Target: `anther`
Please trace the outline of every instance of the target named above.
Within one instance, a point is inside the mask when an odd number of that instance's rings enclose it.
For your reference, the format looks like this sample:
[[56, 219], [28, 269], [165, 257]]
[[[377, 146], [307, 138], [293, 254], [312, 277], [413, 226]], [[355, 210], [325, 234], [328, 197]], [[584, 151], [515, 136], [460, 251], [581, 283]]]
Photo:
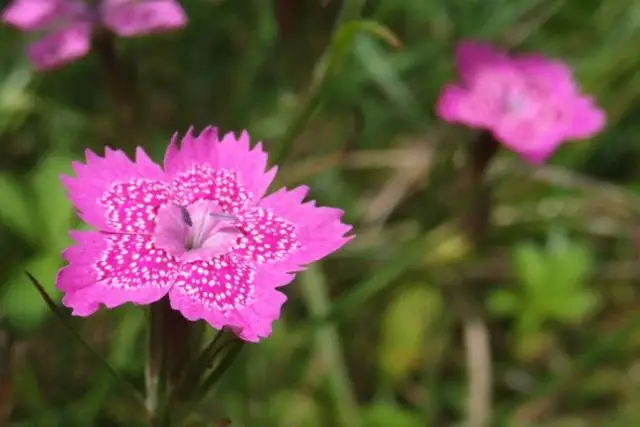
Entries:
[[230, 214], [220, 213], [209, 213], [209, 215], [220, 221], [225, 221], [234, 222], [238, 220], [239, 219], [235, 216]]
[[193, 226], [193, 222], [191, 217], [186, 207], [179, 205], [181, 206], [179, 206], [183, 222], [188, 226], [191, 227]]

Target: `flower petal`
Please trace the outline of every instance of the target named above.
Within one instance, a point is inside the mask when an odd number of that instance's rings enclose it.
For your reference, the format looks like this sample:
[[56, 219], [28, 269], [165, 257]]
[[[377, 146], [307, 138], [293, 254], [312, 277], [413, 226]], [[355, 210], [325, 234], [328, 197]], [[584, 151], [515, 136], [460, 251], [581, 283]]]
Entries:
[[14, 0], [9, 6], [4, 9], [1, 20], [6, 23], [22, 30], [30, 31], [42, 29], [54, 19], [58, 2], [50, 0]]
[[300, 249], [301, 245], [297, 235], [298, 226], [276, 215], [271, 211], [261, 207], [256, 207], [244, 212], [237, 225], [242, 234], [239, 243], [239, 248], [233, 252], [259, 264], [265, 264], [277, 262], [288, 258], [290, 254]]
[[436, 106], [437, 115], [444, 120], [453, 123], [463, 123], [471, 127], [484, 128], [489, 127], [495, 120], [495, 108], [491, 108], [491, 99], [487, 100], [478, 99], [478, 94], [467, 90], [459, 86], [450, 85], [445, 87], [438, 100]]
[[208, 200], [215, 201], [224, 213], [235, 214], [244, 210], [251, 199], [250, 193], [240, 183], [236, 172], [223, 169], [215, 169], [207, 165], [193, 165], [191, 169], [173, 176], [172, 187], [175, 203], [184, 206], [188, 206], [199, 200]]
[[90, 48], [90, 39], [91, 27], [88, 23], [78, 22], [67, 26], [59, 30], [45, 36], [41, 39], [31, 44], [27, 49], [27, 54], [30, 59], [38, 70], [45, 71], [56, 69], [84, 56], [87, 54]]
[[560, 61], [546, 58], [539, 54], [528, 54], [517, 56], [513, 59], [514, 64], [523, 72], [525, 77], [530, 85], [535, 85], [537, 90], [542, 92], [547, 96], [552, 96], [557, 99], [572, 96], [578, 93], [578, 88], [574, 80], [571, 69], [568, 65]]
[[185, 26], [187, 22], [187, 16], [179, 3], [173, 0], [149, 0], [141, 1], [119, 0], [105, 0], [102, 5], [103, 11], [103, 18], [104, 24], [118, 35], [122, 37], [127, 37], [169, 31], [181, 28]]
[[481, 72], [487, 67], [491, 68], [497, 65], [509, 65], [510, 59], [506, 53], [495, 48], [490, 44], [486, 42], [473, 40], [463, 40], [457, 46], [455, 54], [457, 66], [459, 74], [465, 85], [473, 85], [479, 72]]
[[294, 279], [295, 275], [269, 268], [262, 267], [258, 269], [255, 280], [259, 285], [253, 303], [249, 305], [237, 308], [237, 317], [242, 320], [240, 326], [229, 325], [240, 338], [250, 342], [258, 342], [261, 338], [265, 338], [271, 335], [273, 321], [280, 319], [281, 308], [287, 298], [284, 294], [275, 288], [289, 284]]
[[170, 199], [170, 188], [160, 167], [151, 161], [140, 147], [136, 153], [136, 161], [132, 162], [122, 151], [106, 148], [104, 158], [98, 156], [89, 150], [86, 151], [86, 165], [75, 161], [73, 165], [76, 177], [61, 176], [61, 180], [67, 189], [69, 197], [79, 211], [80, 217], [90, 225], [104, 231], [151, 233], [154, 229], [155, 218], [158, 208]]
[[257, 268], [234, 254], [227, 254], [208, 261], [198, 261], [183, 264], [176, 281], [169, 294], [171, 306], [182, 313], [188, 319], [194, 321], [203, 319], [216, 329], [230, 327], [242, 338], [249, 341], [258, 341], [260, 337], [269, 336], [271, 329], [271, 323], [279, 317], [281, 306], [286, 298], [274, 288], [288, 283], [293, 279], [292, 275], [271, 270], [267, 267]]
[[260, 207], [291, 223], [296, 229], [296, 239], [298, 243], [290, 253], [281, 255], [274, 259], [275, 263], [270, 265], [274, 268], [279, 267], [288, 272], [299, 271], [306, 265], [324, 257], [344, 246], [353, 236], [346, 236], [352, 227], [341, 222], [341, 218], [343, 214], [342, 210], [333, 208], [316, 206], [314, 201], [302, 202], [308, 191], [307, 186], [301, 186], [292, 190], [282, 189], [264, 198], [260, 203]]
[[175, 280], [177, 273], [177, 262], [163, 251], [153, 248], [150, 237], [138, 235], [105, 234], [93, 231], [87, 232], [75, 231], [70, 234], [78, 244], [65, 250], [63, 257], [70, 263], [60, 270], [56, 279], [56, 288], [65, 293], [62, 304], [73, 309], [73, 315], [88, 316], [98, 310], [101, 303], [110, 308], [129, 302], [137, 304], [148, 304], [158, 300], [166, 294]]
[[588, 138], [601, 131], [606, 126], [606, 116], [604, 111], [596, 105], [591, 97], [587, 96], [581, 96], [574, 99], [569, 106], [570, 111], [568, 113], [571, 119], [567, 130], [566, 137], [572, 139], [581, 139]]
[[560, 133], [560, 128], [556, 127], [542, 127], [534, 120], [505, 120], [494, 128], [493, 132], [497, 139], [510, 149], [518, 153], [527, 161], [532, 164], [539, 164], [546, 160], [561, 143], [563, 138]]
[[166, 171], [173, 175], [190, 170], [196, 165], [207, 165], [214, 169], [220, 169], [234, 172], [237, 176], [239, 184], [247, 190], [253, 201], [257, 201], [263, 196], [276, 174], [276, 167], [266, 171], [267, 163], [267, 155], [263, 150], [260, 142], [251, 150], [249, 135], [243, 131], [238, 138], [232, 133], [228, 133], [220, 139], [216, 128], [208, 127], [197, 136], [193, 136], [191, 128], [182, 140], [179, 149], [177, 143], [177, 137], [175, 136], [165, 155], [164, 166]]

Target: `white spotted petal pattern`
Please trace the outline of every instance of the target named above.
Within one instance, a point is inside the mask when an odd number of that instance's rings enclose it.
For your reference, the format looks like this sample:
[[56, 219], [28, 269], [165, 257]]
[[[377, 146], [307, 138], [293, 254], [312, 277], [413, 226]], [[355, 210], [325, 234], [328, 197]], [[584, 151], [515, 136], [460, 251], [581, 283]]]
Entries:
[[342, 210], [316, 207], [314, 202], [302, 203], [308, 189], [281, 190], [265, 197], [264, 193], [275, 175], [275, 168], [265, 172], [267, 157], [259, 143], [251, 150], [248, 133], [243, 132], [238, 139], [232, 133], [219, 138], [215, 128], [206, 128], [198, 137], [188, 131], [179, 147], [175, 136], [165, 155], [164, 170], [153, 163], [140, 148], [133, 163], [121, 152], [107, 149], [104, 158], [87, 151], [85, 164], [74, 164], [76, 177], [62, 177], [70, 197], [82, 218], [97, 231], [72, 233], [77, 244], [63, 252], [68, 264], [58, 273], [56, 285], [64, 294], [63, 303], [72, 309], [75, 315], [89, 316], [103, 305], [110, 308], [126, 303], [148, 304], [168, 296], [172, 308], [179, 311], [190, 321], [204, 320], [217, 329], [228, 327], [246, 341], [256, 341], [271, 334], [271, 323], [279, 317], [280, 309], [286, 298], [277, 288], [289, 283], [304, 266], [337, 250], [351, 239], [347, 234], [351, 228], [341, 222]]

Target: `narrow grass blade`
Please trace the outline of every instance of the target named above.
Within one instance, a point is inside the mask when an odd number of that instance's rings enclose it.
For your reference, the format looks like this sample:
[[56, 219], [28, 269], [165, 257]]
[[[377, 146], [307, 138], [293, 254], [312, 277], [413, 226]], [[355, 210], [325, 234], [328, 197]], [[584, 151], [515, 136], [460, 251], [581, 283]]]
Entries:
[[37, 279], [28, 272], [24, 272], [28, 277], [48, 307], [69, 333], [93, 358], [103, 369], [111, 374], [115, 378], [122, 389], [127, 391], [131, 396], [140, 409], [146, 412], [144, 401], [138, 391], [130, 383], [120, 376], [110, 364], [84, 340], [84, 339], [70, 324], [67, 315], [61, 311], [59, 307], [54, 302]]

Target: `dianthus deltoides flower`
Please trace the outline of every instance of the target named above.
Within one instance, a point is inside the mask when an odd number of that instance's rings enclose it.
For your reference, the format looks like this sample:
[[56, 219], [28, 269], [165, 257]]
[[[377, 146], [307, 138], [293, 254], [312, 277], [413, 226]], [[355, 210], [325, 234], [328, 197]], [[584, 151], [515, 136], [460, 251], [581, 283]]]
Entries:
[[563, 141], [587, 138], [600, 131], [605, 126], [605, 113], [595, 105], [591, 97], [582, 94], [572, 75], [570, 68], [563, 62], [546, 58], [539, 54], [509, 55], [484, 42], [466, 40], [459, 43], [456, 52], [456, 60], [461, 82], [445, 86], [437, 104], [437, 113], [444, 120], [490, 131], [505, 146], [521, 155], [528, 161], [535, 164], [544, 161]]
[[141, 148], [137, 149], [135, 161], [131, 161], [123, 152], [107, 148], [103, 158], [87, 150], [85, 164], [74, 162], [75, 177], [62, 176], [62, 180], [81, 218], [97, 231], [71, 231], [76, 244], [62, 253], [68, 264], [57, 274], [56, 285], [64, 294], [63, 303], [79, 316], [90, 316], [102, 305], [111, 308], [125, 303], [150, 304], [168, 295], [171, 307], [192, 321], [203, 319], [215, 328], [230, 327], [244, 340], [255, 341], [270, 334], [272, 322], [279, 317], [280, 309], [286, 298], [277, 288], [289, 283], [306, 264], [316, 261], [337, 250], [353, 237], [345, 235], [352, 227], [341, 223], [342, 210], [316, 206], [314, 201], [303, 202], [309, 188], [303, 186], [290, 190], [283, 188], [269, 195], [264, 195], [276, 173], [276, 166], [266, 172], [267, 156], [259, 142], [252, 150], [247, 132], [237, 137], [230, 132], [220, 138], [215, 128], [208, 127], [196, 137], [190, 129], [178, 146], [176, 134], [166, 151], [163, 168], [151, 161]]
[[122, 37], [150, 34], [177, 29], [186, 26], [187, 18], [180, 4], [174, 0], [97, 0], [93, 2], [78, 0], [15, 0], [3, 11], [1, 20], [6, 23], [24, 31], [40, 33], [44, 36], [27, 47], [27, 54], [37, 69], [44, 71], [59, 67], [86, 55], [90, 51], [92, 30], [96, 27], [104, 27]]

